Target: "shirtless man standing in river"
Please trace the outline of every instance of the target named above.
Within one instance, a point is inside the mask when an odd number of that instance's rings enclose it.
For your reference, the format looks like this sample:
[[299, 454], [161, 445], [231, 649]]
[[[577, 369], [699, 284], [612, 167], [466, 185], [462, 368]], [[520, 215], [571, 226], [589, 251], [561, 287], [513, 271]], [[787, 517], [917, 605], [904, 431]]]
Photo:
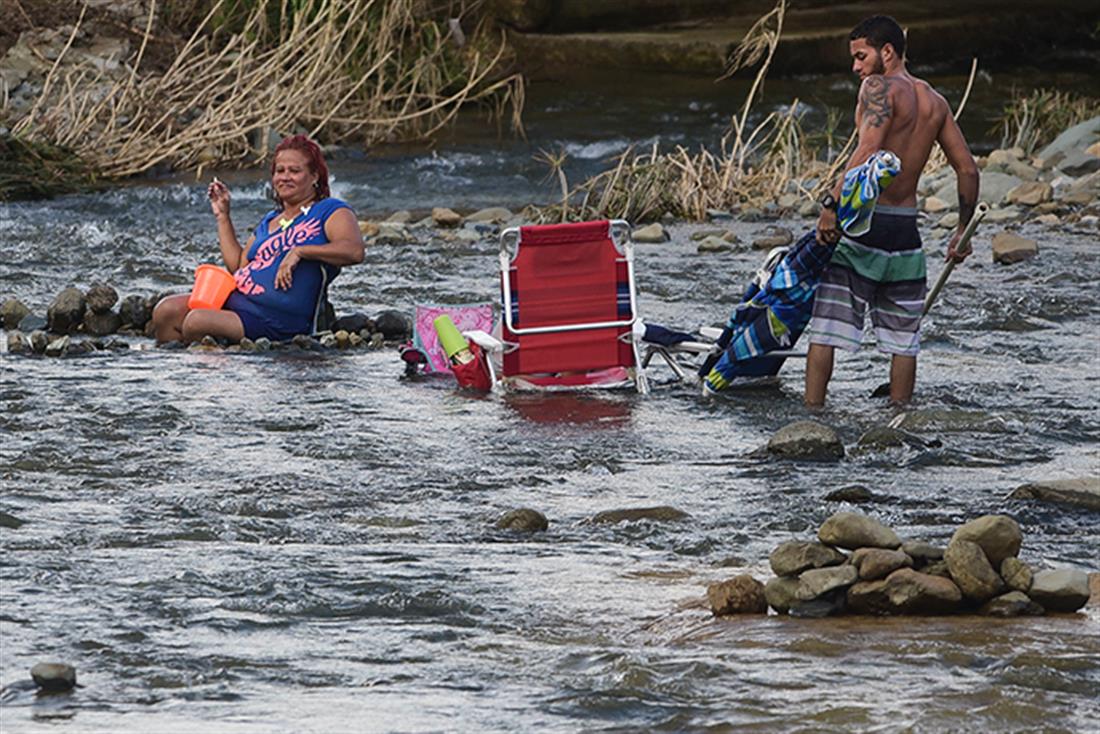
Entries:
[[979, 179], [976, 164], [944, 98], [926, 82], [909, 74], [905, 65], [905, 35], [896, 21], [888, 16], [873, 16], [859, 23], [849, 35], [853, 69], [862, 80], [855, 116], [859, 143], [846, 168], [856, 168], [881, 148], [900, 156], [902, 170], [878, 198], [869, 233], [858, 237], [843, 236], [837, 224], [836, 207], [841, 195], [843, 176], [821, 200], [822, 210], [817, 225], [817, 239], [824, 244], [839, 243], [816, 293], [806, 370], [805, 403], [813, 408], [823, 406], [833, 367], [835, 346], [855, 351], [861, 344], [865, 311], [869, 311], [879, 349], [892, 355], [890, 373], [890, 400], [897, 405], [910, 401], [914, 389], [921, 317], [926, 288], [926, 267], [916, 220], [916, 191], [918, 180], [935, 142], [939, 143], [958, 178], [959, 224], [948, 248], [947, 259], [961, 262], [969, 253], [957, 253], [957, 244], [976, 207]]

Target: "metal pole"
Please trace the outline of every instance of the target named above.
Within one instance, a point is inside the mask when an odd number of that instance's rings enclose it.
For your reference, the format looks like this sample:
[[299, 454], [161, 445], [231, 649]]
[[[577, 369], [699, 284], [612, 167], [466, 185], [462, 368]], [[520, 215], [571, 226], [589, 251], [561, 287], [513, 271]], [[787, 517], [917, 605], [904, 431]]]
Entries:
[[[984, 201], [977, 205], [974, 214], [961, 235], [956, 252], [968, 252], [970, 240], [978, 224], [988, 211], [989, 207]], [[922, 313], [922, 317], [928, 313], [957, 263], [954, 260], [947, 262], [939, 278], [926, 298]]]

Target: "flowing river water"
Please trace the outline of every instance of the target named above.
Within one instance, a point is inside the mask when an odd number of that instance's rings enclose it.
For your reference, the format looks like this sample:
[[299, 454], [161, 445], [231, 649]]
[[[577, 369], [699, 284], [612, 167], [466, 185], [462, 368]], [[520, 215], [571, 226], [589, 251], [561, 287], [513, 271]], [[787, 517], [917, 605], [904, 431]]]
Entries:
[[[1024, 528], [1023, 558], [1034, 565], [1097, 569], [1100, 529], [1095, 512], [1005, 499], [1027, 480], [1097, 475], [1100, 431], [1096, 233], [1025, 225], [1021, 232], [1040, 241], [1040, 256], [1009, 268], [991, 263], [988, 224], [926, 323], [917, 395], [906, 425], [939, 445], [857, 451], [858, 436], [897, 414], [869, 393], [886, 375], [886, 360], [871, 350], [840, 358], [824, 421], [838, 429], [850, 452], [840, 463], [808, 464], [759, 458], [753, 454], [781, 425], [809, 416], [801, 404], [802, 365], [788, 364], [778, 387], [708, 400], [657, 372], [653, 394], [470, 396], [436, 380], [405, 380], [394, 350], [244, 354], [156, 350], [139, 337], [128, 351], [61, 359], [0, 355], [0, 508], [26, 524], [0, 529], [0, 730], [86, 732], [577, 731], [1096, 731], [1100, 715], [1100, 608], [1038, 618], [713, 618], [702, 602], [707, 583], [745, 572], [766, 580], [768, 553], [784, 539], [809, 539], [829, 513], [853, 507], [823, 497], [854, 482], [873, 489], [877, 500], [859, 507], [909, 537], [944, 544], [958, 524], [986, 513], [1008, 513]], [[529, 102], [529, 141], [487, 141], [457, 133], [435, 152], [409, 151], [334, 163], [335, 191], [363, 213], [430, 206], [518, 205], [551, 197], [533, 152], [563, 146], [582, 170], [630, 142], [693, 143], [714, 137], [734, 104], [714, 93], [687, 88], [663, 97], [564, 90]], [[0, 296], [18, 296], [40, 314], [61, 287], [109, 281], [124, 295], [187, 287], [193, 266], [217, 251], [202, 185], [190, 180], [145, 183], [51, 201], [0, 205]], [[433, 238], [428, 243], [374, 246], [362, 266], [346, 269], [331, 291], [338, 313], [496, 299], [495, 241], [452, 243]], [[641, 312], [654, 321], [684, 327], [721, 323], [759, 261], [759, 252], [698, 253], [688, 235], [700, 225], [675, 224], [672, 242], [636, 248]], [[74, 663], [82, 686], [68, 695], [36, 696], [26, 671], [46, 659]], [[235, 221], [247, 228], [265, 209], [262, 171], [234, 175]], [[599, 510], [670, 505], [690, 515], [680, 522], [589, 523]], [[493, 529], [500, 513], [523, 505], [546, 513], [549, 531], [526, 536]], [[805, 85], [835, 89], [834, 105], [847, 105], [853, 90], [838, 78]], [[934, 278], [944, 245], [924, 229]], [[729, 224], [745, 240], [763, 224]]]

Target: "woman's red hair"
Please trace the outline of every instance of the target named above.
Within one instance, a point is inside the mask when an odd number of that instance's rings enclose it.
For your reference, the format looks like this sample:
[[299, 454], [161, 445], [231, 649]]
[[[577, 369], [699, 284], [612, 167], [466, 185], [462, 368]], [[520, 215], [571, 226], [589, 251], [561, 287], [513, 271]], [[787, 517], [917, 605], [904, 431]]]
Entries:
[[[328, 169], [319, 146], [305, 135], [299, 134], [284, 138], [274, 149], [271, 164], [271, 175], [274, 176], [275, 168], [275, 158], [279, 152], [287, 150], [296, 150], [302, 153], [306, 158], [310, 171], [318, 177], [315, 188], [317, 201], [330, 196], [329, 177]], [[278, 206], [283, 206], [282, 202], [276, 192], [274, 199]]]

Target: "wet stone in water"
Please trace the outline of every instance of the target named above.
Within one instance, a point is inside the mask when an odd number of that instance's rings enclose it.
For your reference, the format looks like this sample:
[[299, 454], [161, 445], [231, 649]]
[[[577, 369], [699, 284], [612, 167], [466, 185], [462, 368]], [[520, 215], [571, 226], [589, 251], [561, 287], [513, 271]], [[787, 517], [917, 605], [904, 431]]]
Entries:
[[968, 540], [954, 539], [949, 543], [944, 556], [951, 577], [966, 597], [974, 601], [983, 602], [1005, 591], [1004, 582], [993, 568], [986, 555], [978, 544]]
[[1088, 602], [1090, 594], [1088, 575], [1079, 569], [1042, 570], [1034, 574], [1028, 596], [1048, 611], [1057, 612], [1075, 612]]
[[782, 543], [769, 555], [769, 563], [774, 573], [778, 576], [794, 576], [808, 569], [839, 565], [845, 562], [847, 556], [831, 547], [818, 542], [793, 540]]
[[520, 532], [542, 532], [548, 530], [548, 519], [541, 513], [531, 508], [518, 508], [506, 512], [496, 521], [495, 528]]
[[765, 597], [765, 585], [751, 576], [743, 574], [728, 580], [711, 584], [707, 590], [707, 597], [713, 614], [717, 616], [736, 614], [763, 614], [767, 612], [768, 604]]
[[51, 303], [47, 311], [48, 328], [52, 332], [60, 334], [66, 334], [74, 332], [82, 322], [86, 311], [86, 305], [83, 293], [76, 288], [70, 287], [60, 292]]
[[994, 568], [999, 568], [1003, 560], [1017, 555], [1022, 543], [1022, 532], [1017, 522], [1006, 515], [986, 515], [961, 525], [952, 536], [952, 540], [967, 540], [977, 543], [981, 548]]
[[844, 447], [834, 429], [814, 421], [797, 421], [781, 428], [772, 438], [767, 445], [767, 453], [786, 458], [813, 460], [837, 460], [844, 457]]
[[875, 580], [884, 578], [897, 569], [905, 567], [909, 568], [913, 566], [913, 559], [900, 550], [893, 550], [878, 548], [862, 548], [853, 552], [850, 559], [851, 564], [857, 569], [861, 580]]
[[850, 485], [831, 492], [824, 497], [825, 501], [839, 502], [860, 503], [873, 501], [875, 497], [874, 493], [869, 489], [860, 485]]
[[838, 512], [828, 518], [822, 525], [818, 533], [819, 540], [826, 544], [848, 549], [867, 547], [895, 549], [901, 545], [901, 541], [893, 530], [887, 527], [877, 520], [859, 513], [847, 512]]
[[4, 329], [14, 329], [18, 327], [22, 319], [30, 313], [30, 309], [16, 298], [7, 298], [0, 307], [0, 320]]
[[1035, 603], [1023, 592], [1014, 590], [1006, 594], [994, 598], [985, 603], [979, 610], [979, 614], [998, 617], [1012, 617], [1028, 615], [1035, 616], [1044, 614], [1043, 607]]
[[1014, 557], [1008, 557], [1003, 560], [1000, 567], [1000, 574], [1008, 587], [1014, 590], [1026, 593], [1030, 590], [1033, 579], [1033, 575], [1030, 567], [1025, 563]]
[[45, 691], [58, 692], [71, 690], [76, 684], [76, 671], [74, 667], [63, 663], [38, 663], [31, 668], [30, 674], [36, 685]]
[[88, 308], [93, 313], [98, 314], [102, 314], [110, 311], [118, 300], [118, 294], [116, 290], [109, 285], [103, 284], [94, 284], [87, 292], [85, 299]]
[[660, 522], [681, 521], [690, 517], [688, 513], [670, 506], [658, 506], [646, 508], [633, 508], [602, 511], [593, 516], [590, 521], [593, 524], [612, 524], [629, 521], [640, 521], [644, 520]]

